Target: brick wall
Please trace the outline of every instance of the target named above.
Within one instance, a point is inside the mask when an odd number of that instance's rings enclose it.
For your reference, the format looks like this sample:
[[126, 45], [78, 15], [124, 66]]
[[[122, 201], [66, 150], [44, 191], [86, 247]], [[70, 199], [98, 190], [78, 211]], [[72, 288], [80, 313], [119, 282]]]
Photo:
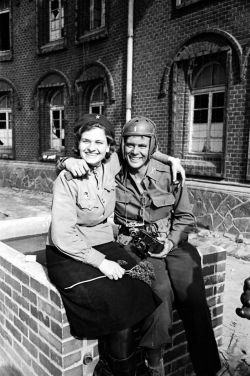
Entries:
[[[242, 59], [249, 47], [250, 33], [248, 25], [250, 18], [250, 2], [238, 0], [221, 0], [199, 1], [192, 5], [175, 10], [174, 1], [154, 0], [141, 3], [135, 3], [134, 57], [133, 86], [133, 114], [147, 115], [156, 122], [158, 129], [160, 146], [163, 151], [173, 152], [175, 156], [183, 158], [188, 142], [185, 126], [189, 125], [186, 111], [189, 105], [187, 101], [189, 83], [188, 78], [188, 60], [195, 57], [195, 52], [177, 63], [178, 75], [176, 79], [172, 62], [182, 45], [191, 38], [195, 45], [196, 35], [207, 30], [219, 30], [237, 43], [242, 51]], [[247, 71], [245, 80], [235, 80], [235, 75], [240, 74], [241, 67], [232, 62], [233, 70], [227, 89], [227, 112], [225, 121], [227, 125], [227, 141], [225, 161], [210, 160], [206, 163], [198, 163], [197, 159], [202, 160], [200, 156], [190, 161], [193, 156], [185, 156], [187, 172], [192, 176], [211, 176], [229, 181], [246, 182], [249, 129], [249, 71]], [[186, 89], [184, 91], [183, 72], [185, 72]], [[245, 67], [249, 67], [249, 59], [247, 58]], [[162, 88], [165, 84], [165, 92], [162, 94]], [[205, 51], [207, 46], [201, 48]]]
[[[171, 150], [180, 157], [188, 142], [186, 129], [182, 135], [182, 123], [186, 127], [188, 102], [187, 103], [188, 84], [183, 85], [184, 74], [180, 74], [176, 84], [179, 91], [176, 106], [177, 123], [173, 124], [173, 82], [168, 80], [172, 73], [171, 61], [185, 41], [204, 30], [219, 30], [221, 35], [228, 36], [229, 45], [241, 55], [238, 62], [233, 58], [232, 64], [233, 68], [227, 90], [227, 149], [222, 168], [218, 168], [218, 161], [198, 165], [195, 159], [188, 162], [189, 173], [222, 178], [222, 173], [227, 181], [246, 182], [249, 130], [249, 72], [248, 68], [250, 35], [249, 27], [250, 13], [250, 3], [242, 0], [218, 0], [190, 2], [183, 2], [190, 5], [175, 9], [173, 1], [156, 0], [135, 2], [134, 23], [133, 85], [132, 108], [132, 115], [141, 114], [149, 116], [157, 123], [160, 146], [163, 151]], [[44, 126], [39, 123], [39, 109], [36, 103], [36, 86], [43, 76], [51, 70], [58, 70], [67, 81], [72, 90], [65, 107], [65, 117], [67, 121], [67, 136], [66, 145], [69, 153], [72, 145], [72, 132], [77, 114], [75, 83], [81, 72], [90, 62], [99, 61], [108, 68], [114, 83], [115, 101], [107, 105], [107, 115], [116, 126], [117, 136], [125, 120], [127, 24], [127, 3], [114, 0], [107, 2], [108, 38], [89, 41], [83, 44], [75, 43], [75, 6], [67, 6], [67, 42], [64, 49], [43, 54], [37, 54], [36, 2], [28, 0], [13, 2], [13, 59], [1, 62], [1, 76], [11, 82], [14, 95], [14, 134], [15, 156], [17, 160], [37, 161], [41, 153], [40, 147], [39, 128]], [[243, 69], [245, 78], [237, 81], [235, 77], [241, 75]], [[19, 97], [20, 106], [16, 103]]]
[[[49, 281], [47, 276], [45, 267], [35, 262], [27, 262], [24, 255], [0, 242], [0, 345], [6, 352], [13, 363], [27, 376], [88, 376], [92, 375], [93, 368], [98, 359], [97, 341], [81, 341], [71, 337], [68, 323], [59, 293]], [[224, 289], [226, 251], [220, 247], [211, 245], [202, 239], [194, 238], [192, 242], [197, 245], [203, 259], [203, 271], [208, 302], [210, 308], [213, 326], [218, 344], [222, 342], [222, 332], [223, 310], [222, 298]], [[166, 371], [169, 376], [181, 376], [190, 374], [192, 370], [188, 354], [184, 330], [178, 315], [175, 310], [173, 314], [174, 326], [172, 344], [166, 351], [164, 356]], [[88, 354], [94, 361], [86, 365], [82, 364]], [[138, 363], [142, 359], [138, 353]]]
[[[39, 82], [48, 72], [56, 70], [66, 78], [71, 88], [75, 88], [75, 82], [83, 68], [92, 62], [99, 61], [109, 69], [114, 82], [115, 102], [108, 106], [107, 113], [110, 119], [119, 127], [124, 120], [125, 106], [124, 90], [122, 86], [122, 80], [126, 67], [126, 59], [125, 55], [126, 47], [127, 2], [107, 1], [108, 23], [108, 38], [83, 43], [76, 43], [75, 38], [76, 29], [75, 20], [75, 1], [67, 3], [67, 43], [64, 49], [43, 54], [38, 54], [36, 19], [36, 1], [25, 0], [23, 1], [13, 2], [12, 12], [13, 18], [13, 59], [0, 63], [0, 76], [12, 83], [15, 98], [13, 111], [14, 127], [14, 140], [15, 156], [16, 160], [38, 161], [41, 154], [41, 141], [39, 133], [39, 126], [45, 126], [39, 123], [39, 109], [37, 103], [37, 93], [36, 88]], [[75, 92], [74, 90], [65, 102], [65, 117], [67, 121], [67, 137], [70, 141], [66, 143], [69, 152], [72, 146], [72, 133], [78, 113], [76, 102]], [[20, 106], [18, 109], [16, 97], [20, 98]]]

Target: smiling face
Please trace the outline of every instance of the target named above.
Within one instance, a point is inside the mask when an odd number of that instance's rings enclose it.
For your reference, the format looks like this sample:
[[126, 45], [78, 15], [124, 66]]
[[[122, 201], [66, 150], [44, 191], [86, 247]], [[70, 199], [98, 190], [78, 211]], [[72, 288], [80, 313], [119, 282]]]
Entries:
[[124, 146], [124, 155], [126, 160], [128, 164], [132, 169], [137, 170], [139, 171], [141, 168], [147, 164], [149, 158], [150, 138], [151, 137], [143, 136], [129, 136], [125, 139]]
[[98, 128], [94, 128], [89, 130], [82, 133], [81, 138], [79, 142], [79, 148], [80, 156], [91, 166], [99, 166], [105, 157], [107, 152], [109, 152], [109, 147], [105, 133], [104, 129]]

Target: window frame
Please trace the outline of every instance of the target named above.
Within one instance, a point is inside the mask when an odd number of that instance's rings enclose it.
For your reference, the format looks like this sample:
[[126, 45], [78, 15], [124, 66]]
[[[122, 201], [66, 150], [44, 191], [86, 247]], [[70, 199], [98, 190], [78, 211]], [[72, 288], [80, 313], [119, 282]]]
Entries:
[[0, 9], [0, 14], [7, 13], [9, 14], [9, 49], [5, 50], [0, 50], [0, 61], [5, 61], [12, 60], [13, 56], [12, 43], [12, 2], [9, 0], [9, 5], [8, 7], [1, 10]]
[[63, 36], [55, 40], [51, 40], [51, 16], [50, 12], [51, 6], [51, 0], [48, 1], [44, 0], [36, 0], [36, 6], [37, 20], [36, 24], [37, 54], [45, 54], [60, 50], [67, 48], [67, 8], [68, 4], [67, 0], [59, 0], [61, 8], [63, 8]]
[[[222, 156], [224, 152], [223, 147], [224, 149], [225, 135], [225, 107], [226, 85], [215, 85], [207, 88], [193, 90], [190, 96], [190, 114], [189, 131], [188, 154], [192, 155], [207, 156], [211, 156], [215, 157]], [[208, 94], [208, 115], [206, 137], [206, 143], [210, 144], [211, 137], [212, 115], [212, 101], [214, 93], [223, 93], [224, 95], [223, 115], [222, 130], [222, 150], [219, 152], [207, 151], [201, 152], [203, 151], [196, 151], [192, 150], [193, 133], [194, 107], [194, 99], [196, 95]]]
[[95, 91], [100, 87], [102, 87], [104, 93], [104, 87], [103, 83], [97, 83], [99, 84], [95, 85], [91, 91], [89, 99], [89, 112], [92, 113], [96, 113], [91, 111], [93, 111], [93, 107], [99, 107], [99, 114], [104, 114], [105, 108], [105, 101], [104, 94], [103, 95], [103, 101], [93, 101], [92, 99]]
[[[64, 98], [64, 94], [62, 90], [62, 93], [60, 90], [56, 90], [52, 96], [50, 100], [49, 108], [50, 128], [50, 148], [57, 151], [57, 152], [61, 153], [65, 151], [65, 127], [64, 116], [65, 108], [64, 104], [53, 104], [54, 99], [58, 94], [62, 94], [63, 96], [62, 98]], [[53, 112], [55, 111], [59, 111], [59, 127], [60, 137], [58, 138], [60, 141], [60, 145], [58, 148], [53, 145], [54, 140], [53, 136], [54, 134], [53, 129], [54, 121]], [[64, 146], [63, 144], [64, 141]]]
[[[63, 35], [57, 38], [53, 38], [53, 32], [56, 32], [53, 29], [53, 24], [52, 15], [51, 17], [52, 12], [51, 7], [52, 1], [56, 1], [54, 0], [49, 0], [49, 43], [54, 42], [60, 39], [63, 39]], [[64, 8], [62, 0], [57, 0], [59, 3], [59, 8], [58, 6], [59, 12], [59, 18], [58, 22], [59, 24], [59, 28], [55, 30], [57, 30], [58, 30], [60, 34], [62, 34], [64, 29]]]
[[[63, 152], [65, 149], [65, 145], [63, 145], [63, 142], [65, 142], [65, 133], [64, 114], [64, 106], [50, 106], [50, 145], [51, 149], [56, 150], [59, 152]], [[53, 136], [54, 135], [53, 128], [53, 120], [54, 122], [53, 113], [54, 111], [59, 111], [59, 126], [60, 136], [58, 139], [60, 140], [60, 144], [59, 148], [53, 145], [54, 141]]]
[[[94, 27], [95, 20], [94, 15], [94, 2], [97, 0], [89, 0], [89, 6], [87, 10], [82, 6], [78, 3], [83, 0], [76, 0], [76, 22], [77, 26], [76, 35], [76, 43], [82, 43], [88, 41], [104, 38], [108, 35], [107, 22], [107, 0], [101, 0], [101, 25], [98, 27]], [[85, 28], [84, 25], [86, 23], [90, 26], [87, 28]], [[82, 22], [79, 21], [79, 17], [83, 17]]]
[[[6, 133], [6, 140], [8, 140], [8, 145], [4, 146], [0, 144], [0, 159], [13, 158], [13, 112], [12, 108], [7, 106], [6, 108], [4, 107], [0, 107], [0, 114], [4, 113], [5, 115], [6, 113], [6, 128], [2, 130]], [[3, 96], [6, 95], [7, 97], [11, 94], [5, 93], [7, 94], [3, 94]], [[11, 98], [8, 99], [11, 101]], [[2, 129], [0, 129], [1, 133]], [[10, 138], [10, 143], [9, 141]]]

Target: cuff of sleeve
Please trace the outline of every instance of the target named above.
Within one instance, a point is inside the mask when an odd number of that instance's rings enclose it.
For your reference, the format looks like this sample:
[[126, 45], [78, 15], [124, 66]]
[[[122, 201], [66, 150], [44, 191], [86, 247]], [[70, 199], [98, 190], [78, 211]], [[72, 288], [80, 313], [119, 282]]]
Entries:
[[105, 255], [102, 253], [93, 248], [92, 248], [90, 253], [89, 253], [88, 257], [86, 257], [85, 261], [89, 264], [93, 265], [94, 267], [99, 268], [100, 265], [105, 258]]

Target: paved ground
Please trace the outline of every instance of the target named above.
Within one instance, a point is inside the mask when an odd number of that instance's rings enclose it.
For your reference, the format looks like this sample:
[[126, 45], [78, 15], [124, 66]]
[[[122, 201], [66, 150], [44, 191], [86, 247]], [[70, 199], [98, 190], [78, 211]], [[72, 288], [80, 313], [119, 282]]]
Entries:
[[[233, 239], [229, 237], [222, 237], [217, 235], [217, 243], [226, 242], [226, 247], [228, 251], [225, 288], [224, 307], [223, 344], [220, 349], [223, 362], [223, 369], [218, 376], [250, 376], [250, 320], [242, 319], [235, 314], [235, 308], [241, 306], [240, 301], [244, 279], [250, 276], [250, 249], [249, 245], [235, 243]], [[51, 195], [46, 193], [39, 192], [23, 191], [7, 188], [0, 188], [0, 220], [7, 220], [15, 218], [40, 216], [39, 215], [49, 213], [51, 204]], [[21, 376], [10, 363], [0, 347], [0, 376]], [[0, 223], [0, 232], [1, 230], [1, 221]]]

